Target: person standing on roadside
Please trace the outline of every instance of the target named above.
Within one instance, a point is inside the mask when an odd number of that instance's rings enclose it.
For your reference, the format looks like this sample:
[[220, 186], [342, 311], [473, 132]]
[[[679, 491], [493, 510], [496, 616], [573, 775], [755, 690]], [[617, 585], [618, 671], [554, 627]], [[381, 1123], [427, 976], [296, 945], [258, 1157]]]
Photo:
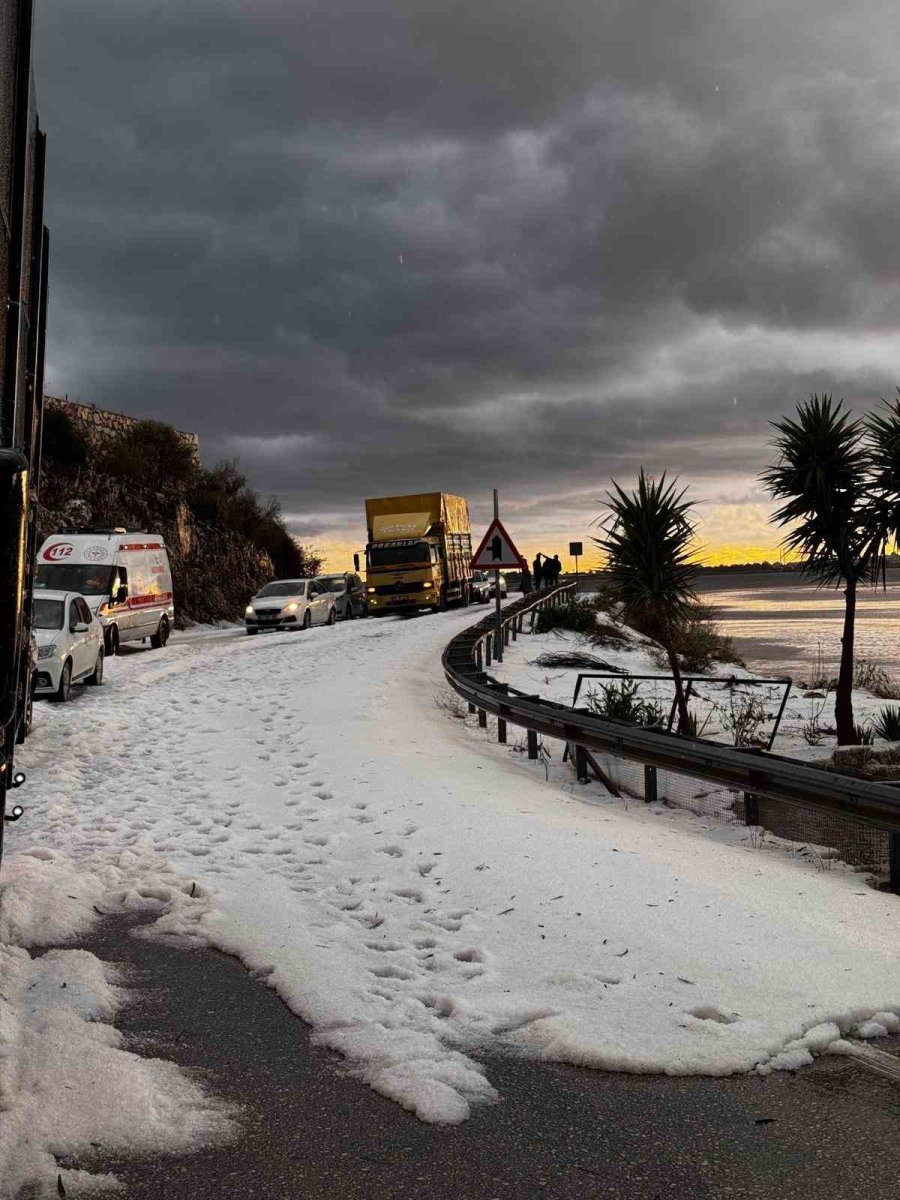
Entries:
[[543, 566], [541, 560], [540, 551], [534, 559], [532, 564], [534, 583], [534, 587], [538, 590], [542, 587], [543, 581]]
[[530, 593], [532, 589], [532, 577], [526, 560], [523, 564], [520, 576], [520, 590], [523, 595]]
[[557, 586], [562, 570], [562, 566], [557, 553], [550, 562], [545, 564], [545, 570], [548, 565], [551, 571], [550, 582], [550, 586]]

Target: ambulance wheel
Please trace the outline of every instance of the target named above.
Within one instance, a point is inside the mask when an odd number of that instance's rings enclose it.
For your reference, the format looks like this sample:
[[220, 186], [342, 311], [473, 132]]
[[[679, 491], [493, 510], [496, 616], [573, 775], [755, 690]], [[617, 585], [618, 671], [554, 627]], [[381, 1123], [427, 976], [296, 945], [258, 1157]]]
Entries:
[[151, 648], [157, 649], [165, 647], [169, 637], [169, 626], [168, 621], [165, 617], [161, 617], [157, 632], [150, 637]]
[[118, 627], [114, 625], [109, 627], [105, 630], [104, 639], [107, 656], [115, 656], [119, 654], [119, 647], [120, 643]]

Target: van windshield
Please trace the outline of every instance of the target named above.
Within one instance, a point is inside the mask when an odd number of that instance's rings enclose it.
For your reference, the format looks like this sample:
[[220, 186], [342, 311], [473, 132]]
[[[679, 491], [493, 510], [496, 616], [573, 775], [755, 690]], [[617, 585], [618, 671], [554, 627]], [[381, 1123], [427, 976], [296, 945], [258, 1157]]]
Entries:
[[418, 564], [429, 564], [431, 560], [429, 544], [424, 541], [410, 544], [387, 544], [383, 546], [376, 544], [370, 545], [368, 549], [368, 558], [369, 566], [374, 568]]
[[63, 629], [64, 607], [64, 602], [60, 600], [37, 598], [34, 602], [34, 624], [37, 629], [52, 630], [59, 630]]
[[35, 587], [40, 589], [75, 592], [90, 596], [109, 595], [112, 567], [87, 564], [77, 564], [71, 563], [57, 564], [39, 563], [36, 570]]

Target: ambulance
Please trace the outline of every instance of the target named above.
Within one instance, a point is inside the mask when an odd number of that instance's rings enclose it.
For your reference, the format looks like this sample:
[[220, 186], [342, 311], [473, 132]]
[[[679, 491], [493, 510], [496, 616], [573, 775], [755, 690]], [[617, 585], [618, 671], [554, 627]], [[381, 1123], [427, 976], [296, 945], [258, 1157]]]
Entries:
[[47, 538], [38, 552], [35, 577], [35, 598], [42, 590], [80, 593], [101, 622], [107, 656], [117, 654], [120, 644], [149, 638], [152, 648], [165, 647], [174, 624], [173, 584], [168, 556], [162, 537], [157, 534], [127, 531], [122, 528], [81, 530], [71, 534], [53, 535]]

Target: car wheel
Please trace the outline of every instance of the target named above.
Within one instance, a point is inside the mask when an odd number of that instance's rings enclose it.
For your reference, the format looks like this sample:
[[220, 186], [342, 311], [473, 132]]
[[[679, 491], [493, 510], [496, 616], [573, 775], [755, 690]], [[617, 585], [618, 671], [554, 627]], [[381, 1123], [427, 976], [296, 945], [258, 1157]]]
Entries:
[[119, 646], [120, 642], [118, 629], [115, 624], [106, 628], [104, 632], [104, 639], [107, 656], [115, 656], [119, 654]]
[[336, 614], [336, 610], [334, 606], [332, 606], [329, 611], [329, 612], [326, 624], [330, 626], [335, 624], [337, 618]]
[[301, 630], [306, 630], [310, 629], [312, 621], [311, 620], [311, 613], [309, 609], [307, 609], [304, 615], [303, 620], [301, 626]]
[[86, 681], [89, 685], [96, 686], [102, 685], [104, 674], [104, 654], [101, 648], [98, 654], [95, 666], [94, 672], [87, 677]]
[[353, 620], [354, 616], [352, 600], [348, 599], [345, 606], [344, 617], [345, 620]]
[[169, 638], [169, 624], [166, 618], [162, 616], [158, 627], [157, 632], [150, 637], [151, 647], [155, 649], [164, 648]]
[[257, 628], [246, 627], [246, 633], [249, 635], [255, 635], [259, 632]]
[[72, 683], [72, 665], [70, 659], [64, 663], [60, 679], [60, 683], [54, 695], [55, 700], [62, 703], [66, 702], [70, 699]]

